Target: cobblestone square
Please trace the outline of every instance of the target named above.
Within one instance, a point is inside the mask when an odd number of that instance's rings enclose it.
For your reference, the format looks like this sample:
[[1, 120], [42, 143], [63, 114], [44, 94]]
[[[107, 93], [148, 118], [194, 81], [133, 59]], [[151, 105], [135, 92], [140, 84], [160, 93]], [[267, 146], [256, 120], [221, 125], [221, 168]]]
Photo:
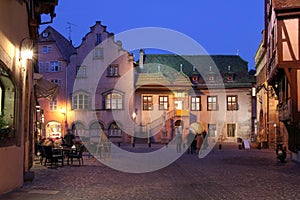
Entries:
[[[32, 169], [35, 173], [35, 179], [31, 182], [26, 182], [22, 188], [4, 195], [0, 196], [0, 200], [17, 199], [28, 200], [37, 199], [41, 200], [52, 199], [60, 200], [69, 199], [77, 200], [82, 199], [88, 199], [92, 200], [101, 199], [300, 199], [300, 164], [292, 161], [288, 158], [286, 163], [279, 163], [276, 159], [274, 150], [268, 150], [264, 149], [260, 150], [253, 149], [247, 150], [239, 150], [236, 143], [233, 145], [223, 145], [222, 149], [215, 148], [204, 158], [200, 160], [196, 154], [191, 155], [186, 153], [175, 162], [160, 170], [147, 173], [126, 173], [111, 169], [94, 159], [84, 155], [84, 166], [67, 166], [50, 169], [36, 163]], [[147, 151], [148, 147], [136, 145], [135, 150], [139, 152]], [[159, 148], [159, 146], [152, 145], [151, 149]], [[125, 148], [133, 148], [129, 146]]]

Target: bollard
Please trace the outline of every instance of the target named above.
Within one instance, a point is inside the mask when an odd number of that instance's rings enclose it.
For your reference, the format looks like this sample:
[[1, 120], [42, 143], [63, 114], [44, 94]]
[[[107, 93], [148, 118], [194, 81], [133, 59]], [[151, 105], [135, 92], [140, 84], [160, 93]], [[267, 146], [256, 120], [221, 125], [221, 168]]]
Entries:
[[221, 151], [222, 147], [222, 144], [219, 144], [219, 148]]

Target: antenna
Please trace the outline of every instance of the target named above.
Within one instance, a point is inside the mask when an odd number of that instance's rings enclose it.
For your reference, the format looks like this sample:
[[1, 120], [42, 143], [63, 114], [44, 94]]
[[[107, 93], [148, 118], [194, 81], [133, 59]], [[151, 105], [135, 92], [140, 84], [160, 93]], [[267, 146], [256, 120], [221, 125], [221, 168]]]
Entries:
[[66, 28], [68, 31], [68, 35], [69, 41], [72, 41], [71, 35], [72, 33], [72, 26], [78, 26], [70, 22], [67, 22], [67, 27]]

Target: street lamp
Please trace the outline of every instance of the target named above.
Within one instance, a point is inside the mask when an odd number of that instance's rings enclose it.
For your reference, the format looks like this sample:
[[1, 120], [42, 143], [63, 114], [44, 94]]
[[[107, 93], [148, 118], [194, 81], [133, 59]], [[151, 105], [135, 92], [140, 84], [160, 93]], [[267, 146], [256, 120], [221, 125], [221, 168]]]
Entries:
[[68, 127], [67, 122], [67, 117], [66, 110], [61, 107], [60, 109], [60, 113], [64, 115], [64, 119], [65, 129], [65, 134], [67, 131], [67, 125]]
[[276, 149], [277, 141], [277, 126], [275, 122], [273, 126], [274, 126], [274, 131], [275, 143], [275, 147]]
[[135, 108], [135, 110], [132, 114], [133, 122], [134, 120], [133, 126], [133, 130], [131, 139], [132, 147], [135, 147], [135, 137], [134, 139], [135, 133], [135, 127], [137, 114], [137, 110]]

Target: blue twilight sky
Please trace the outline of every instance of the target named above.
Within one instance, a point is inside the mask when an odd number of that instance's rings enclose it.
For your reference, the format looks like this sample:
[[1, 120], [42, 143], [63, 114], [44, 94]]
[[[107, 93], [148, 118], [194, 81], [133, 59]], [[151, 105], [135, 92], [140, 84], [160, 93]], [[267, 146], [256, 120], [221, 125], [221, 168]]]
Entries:
[[[171, 29], [182, 33], [197, 41], [210, 54], [214, 55], [218, 54], [233, 55], [239, 54], [245, 60], [249, 63], [249, 68], [254, 70], [254, 57], [257, 49], [262, 38], [261, 33], [264, 28], [264, 3], [260, 0], [189, 0], [185, 1], [179, 0], [159, 0], [143, 1], [137, 0], [119, 1], [113, 0], [109, 1], [95, 0], [76, 1], [72, 0], [59, 0], [56, 9], [57, 16], [54, 18], [54, 22], [50, 25], [67, 38], [70, 36], [75, 46], [79, 46], [83, 37], [90, 31], [90, 27], [94, 25], [96, 21], [100, 21], [103, 25], [107, 26], [107, 31], [117, 34], [131, 29], [145, 27], [158, 27]], [[71, 35], [69, 34], [68, 23], [71, 23]], [[40, 31], [44, 30], [49, 25], [42, 25]]]

